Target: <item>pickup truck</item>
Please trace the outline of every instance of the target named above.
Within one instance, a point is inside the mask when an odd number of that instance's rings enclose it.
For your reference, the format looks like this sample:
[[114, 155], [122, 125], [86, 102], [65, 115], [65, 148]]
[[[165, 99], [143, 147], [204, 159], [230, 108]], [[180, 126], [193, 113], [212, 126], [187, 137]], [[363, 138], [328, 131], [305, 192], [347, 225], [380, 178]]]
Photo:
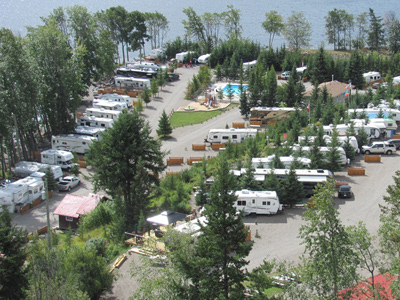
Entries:
[[373, 142], [371, 145], [367, 146], [362, 146], [362, 153], [367, 154], [365, 155], [374, 154], [385, 154], [390, 155], [395, 152], [396, 152], [396, 147], [394, 144], [382, 141], [376, 141], [378, 142]]

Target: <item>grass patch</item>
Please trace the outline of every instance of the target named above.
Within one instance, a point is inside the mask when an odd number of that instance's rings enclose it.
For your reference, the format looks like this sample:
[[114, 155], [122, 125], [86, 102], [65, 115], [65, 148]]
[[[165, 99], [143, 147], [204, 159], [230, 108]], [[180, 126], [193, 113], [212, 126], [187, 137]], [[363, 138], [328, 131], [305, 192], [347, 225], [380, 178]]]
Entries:
[[[172, 127], [175, 128], [180, 127], [197, 124], [200, 124], [208, 120], [221, 114], [227, 110], [215, 110], [213, 111], [209, 111], [179, 112], [174, 112], [169, 120]], [[233, 108], [238, 106], [238, 104], [233, 104], [229, 105], [228, 109]]]

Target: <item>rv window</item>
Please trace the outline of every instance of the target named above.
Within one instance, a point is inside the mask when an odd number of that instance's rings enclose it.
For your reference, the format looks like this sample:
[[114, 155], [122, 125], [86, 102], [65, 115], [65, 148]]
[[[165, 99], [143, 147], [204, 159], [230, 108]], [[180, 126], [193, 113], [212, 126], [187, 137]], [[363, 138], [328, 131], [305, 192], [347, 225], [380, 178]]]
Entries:
[[65, 217], [65, 220], [69, 222], [72, 222], [73, 220], [73, 218], [71, 217]]
[[263, 201], [262, 204], [263, 205], [265, 206], [266, 205], [266, 201]]
[[43, 155], [43, 158], [48, 158], [48, 156], [47, 155]]
[[82, 142], [83, 145], [86, 145], [86, 142]]
[[227, 136], [223, 136], [222, 139], [228, 140], [230, 138]]
[[238, 206], [246, 206], [246, 201], [242, 200], [238, 200], [237, 203]]
[[391, 127], [393, 126], [392, 123], [388, 123], [388, 126]]
[[213, 139], [217, 139], [218, 137], [219, 136], [215, 135], [214, 134]]
[[232, 137], [233, 139], [237, 139], [237, 135], [233, 135]]
[[67, 145], [67, 143], [66, 142], [62, 142], [63, 145]]
[[252, 203], [255, 204], [255, 199], [252, 199]]
[[268, 206], [272, 204], [271, 203], [269, 200], [267, 203]]
[[101, 124], [101, 127], [105, 127], [105, 124]]

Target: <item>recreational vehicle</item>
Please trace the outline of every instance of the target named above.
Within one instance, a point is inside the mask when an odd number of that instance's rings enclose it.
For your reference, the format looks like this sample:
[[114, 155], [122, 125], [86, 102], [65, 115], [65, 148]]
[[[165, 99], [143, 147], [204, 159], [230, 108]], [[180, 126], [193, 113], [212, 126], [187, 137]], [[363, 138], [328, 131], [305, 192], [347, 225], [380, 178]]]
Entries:
[[204, 141], [212, 144], [215, 143], [225, 143], [229, 141], [233, 143], [240, 143], [244, 140], [250, 137], [255, 137], [257, 133], [257, 129], [252, 129], [240, 128], [238, 129], [232, 128], [228, 129], [211, 129], [208, 134], [208, 137]]
[[19, 177], [23, 178], [29, 176], [34, 177], [38, 177], [42, 178], [45, 173], [49, 167], [50, 167], [55, 179], [57, 179], [63, 176], [63, 173], [61, 167], [57, 165], [53, 165], [35, 162], [27, 161], [21, 161], [16, 164], [14, 169], [14, 173]]
[[243, 210], [245, 215], [254, 214], [265, 214], [269, 215], [276, 214], [282, 212], [283, 208], [279, 201], [279, 197], [275, 191], [257, 191], [241, 190], [235, 192], [235, 196], [237, 196], [237, 200], [234, 202], [234, 206], [239, 210]]
[[205, 64], [207, 64], [209, 60], [209, 58], [211, 54], [203, 54], [205, 55], [200, 55], [202, 56], [198, 57], [198, 63]]
[[177, 53], [175, 57], [175, 58], [178, 62], [182, 63], [189, 58], [187, 57], [194, 54], [195, 53], [191, 51], [187, 51], [185, 52]]
[[129, 108], [133, 107], [134, 102], [132, 98], [130, 96], [126, 95], [121, 95], [114, 93], [113, 94], [107, 93], [108, 94], [104, 94], [98, 99], [105, 100], [106, 100], [118, 102], [122, 102], [126, 103], [127, 107]]
[[123, 111], [124, 109], [128, 109], [128, 107], [124, 100], [124, 102], [113, 101], [100, 99], [94, 99], [93, 102], [93, 107], [96, 108], [102, 108], [106, 110], [110, 110]]
[[[349, 138], [349, 142], [352, 147], [357, 151], [359, 149], [358, 144], [357, 138], [354, 136], [348, 136], [350, 137], [344, 136], [338, 136], [337, 138], [340, 146], [344, 147], [346, 140], [347, 142], [347, 138]], [[298, 141], [301, 145], [301, 143], [305, 143], [307, 139], [307, 145], [305, 146], [311, 146], [311, 144], [315, 141], [316, 137], [317, 136], [300, 136], [298, 137]], [[329, 135], [324, 135], [323, 138], [325, 142], [326, 145], [330, 145], [328, 144], [331, 143], [332, 137]]]
[[[363, 127], [369, 138], [376, 139], [377, 139], [381, 137], [381, 131], [377, 125], [371, 124], [364, 125], [360, 123], [356, 123], [355, 125], [354, 123], [354, 130], [355, 130], [357, 134]], [[336, 126], [336, 130], [338, 131], [340, 135], [345, 135], [346, 131], [348, 131], [350, 127], [350, 124], [337, 124]], [[334, 126], [332, 125], [325, 125], [327, 126], [323, 126], [324, 132], [327, 135], [332, 135], [333, 130]]]
[[348, 109], [348, 113], [350, 117], [355, 111], [358, 114], [363, 114], [367, 115], [370, 119], [376, 118], [380, 112], [382, 112], [384, 116], [384, 118], [390, 118], [397, 122], [398, 124], [400, 121], [400, 110], [391, 108], [387, 108], [383, 107], [379, 108], [375, 107], [374, 108], [370, 108], [364, 109], [360, 108], [356, 109]]
[[73, 134], [68, 134], [66, 135], [62, 135], [52, 136], [52, 149], [59, 150], [65, 150], [82, 154], [84, 154], [88, 152], [91, 144], [98, 139], [92, 136]]
[[40, 178], [28, 176], [15, 182], [15, 184], [27, 185], [28, 189], [28, 202], [32, 204], [32, 201], [37, 199], [41, 197], [41, 194], [44, 189], [44, 183], [42, 179]]
[[257, 62], [257, 60], [255, 60], [248, 62], [244, 62], [243, 65], [243, 71], [245, 72], [249, 71], [249, 72], [253, 71]]
[[75, 129], [76, 134], [82, 135], [86, 135], [95, 137], [100, 140], [101, 139], [101, 135], [105, 132], [105, 128], [98, 127], [82, 126], [77, 126]]
[[278, 121], [284, 118], [285, 118], [289, 117], [291, 113], [295, 111], [296, 109], [292, 107], [253, 107], [250, 111], [250, 121], [260, 121], [264, 124], [270, 121]]
[[77, 119], [77, 125], [80, 126], [94, 127], [101, 128], [112, 128], [114, 121], [113, 119], [96, 117], [92, 116], [82, 116]]
[[[296, 161], [300, 163], [305, 167], [309, 167], [312, 161], [308, 158], [304, 158], [300, 157], [298, 158], [291, 156], [282, 156], [278, 158], [280, 159], [280, 160], [283, 164], [285, 168], [285, 169], [289, 169], [291, 165], [294, 161]], [[270, 168], [270, 166], [274, 159], [275, 155], [271, 155], [267, 157], [252, 158], [252, 164], [253, 168], [266, 168], [264, 169]]]
[[119, 76], [115, 76], [114, 78], [114, 82], [115, 86], [121, 87], [125, 87], [139, 89], [144, 89], [145, 87], [150, 88], [150, 79], [145, 78], [125, 77]]
[[[342, 165], [346, 165], [348, 161], [347, 160], [346, 154], [343, 148], [341, 147], [337, 147], [337, 150], [340, 156], [340, 162]], [[308, 146], [292, 146], [293, 151], [297, 151], [301, 149], [302, 152], [308, 153], [310, 152], [312, 147]], [[327, 155], [331, 149], [331, 147], [327, 146], [321, 146], [323, 147], [319, 147], [321, 153], [326, 157], [326, 153]]]
[[[49, 149], [41, 152], [41, 162], [44, 164], [55, 165], [59, 166], [63, 169], [68, 170], [75, 165], [72, 161], [74, 158], [73, 154], [69, 151], [54, 149], [54, 146], [53, 149]], [[52, 136], [52, 143], [57, 143], [58, 139], [58, 138], [62, 138], [62, 136]]]
[[371, 84], [373, 83], [381, 80], [381, 74], [379, 72], [373, 71], [369, 71], [371, 72], [363, 73], [363, 75], [364, 79], [367, 84]]
[[86, 111], [86, 116], [92, 116], [100, 118], [105, 118], [115, 120], [117, 120], [119, 116], [122, 113], [119, 111], [107, 110], [100, 108], [95, 108], [91, 107], [93, 108], [87, 108]]

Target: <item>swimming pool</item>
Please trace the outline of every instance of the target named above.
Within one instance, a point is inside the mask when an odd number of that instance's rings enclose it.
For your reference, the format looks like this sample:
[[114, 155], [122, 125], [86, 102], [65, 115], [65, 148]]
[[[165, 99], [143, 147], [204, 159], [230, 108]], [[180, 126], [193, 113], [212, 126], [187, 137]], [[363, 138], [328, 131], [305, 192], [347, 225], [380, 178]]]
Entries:
[[[232, 84], [230, 85], [233, 92], [232, 94], [235, 95], [239, 95], [241, 94], [240, 89], [240, 85], [236, 84]], [[229, 85], [228, 84], [222, 89], [222, 93], [226, 95], [230, 94], [228, 92]], [[247, 85], [243, 85], [243, 90], [246, 89], [247, 89]]]

